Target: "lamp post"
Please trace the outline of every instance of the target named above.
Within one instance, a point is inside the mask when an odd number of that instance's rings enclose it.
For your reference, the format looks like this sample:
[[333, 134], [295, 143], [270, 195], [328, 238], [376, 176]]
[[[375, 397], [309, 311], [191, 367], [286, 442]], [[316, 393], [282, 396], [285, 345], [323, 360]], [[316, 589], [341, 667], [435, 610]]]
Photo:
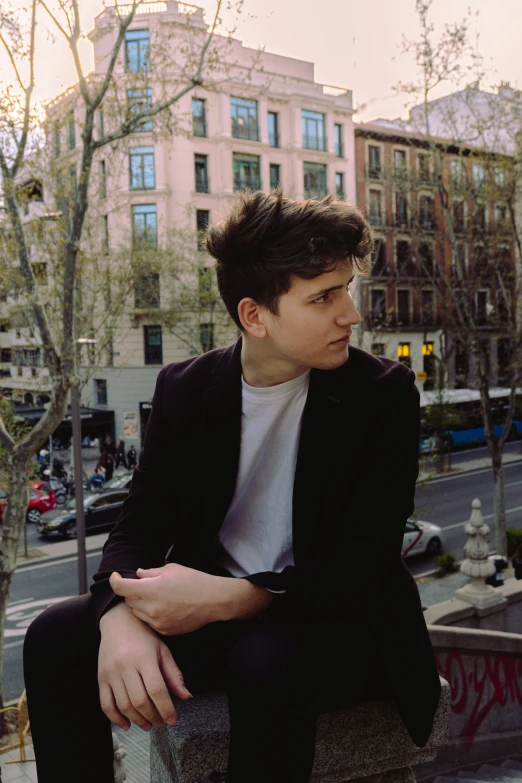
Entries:
[[[87, 573], [85, 531], [85, 514], [83, 500], [83, 478], [80, 403], [80, 388], [78, 383], [71, 387], [71, 417], [73, 441], [74, 479], [76, 504], [76, 523], [78, 554], [78, 570], [79, 594], [81, 595], [87, 592]], [[98, 340], [86, 338], [80, 338], [76, 340], [77, 344], [94, 344]]]

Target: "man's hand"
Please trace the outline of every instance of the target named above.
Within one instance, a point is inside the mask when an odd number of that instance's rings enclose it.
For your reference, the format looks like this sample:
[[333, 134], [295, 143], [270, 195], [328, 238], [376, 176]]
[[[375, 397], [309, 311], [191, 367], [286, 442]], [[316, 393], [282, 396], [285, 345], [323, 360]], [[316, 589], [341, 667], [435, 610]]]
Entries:
[[213, 621], [220, 619], [217, 609], [220, 592], [224, 581], [229, 581], [173, 562], [162, 567], [153, 569], [138, 569], [136, 573], [139, 579], [123, 579], [116, 571], [110, 576], [110, 584], [116, 594], [125, 598], [126, 605], [131, 609], [135, 617], [149, 625], [152, 629], [165, 636], [184, 634], [195, 630]]
[[159, 727], [165, 722], [173, 726], [176, 722], [177, 716], [168, 688], [181, 698], [187, 700], [191, 695], [184, 685], [183, 676], [175, 662], [169, 649], [147, 625], [136, 618], [125, 603], [119, 603], [102, 616], [100, 623], [101, 639], [98, 662], [98, 678], [101, 709], [113, 723], [125, 729], [130, 728], [130, 721], [148, 732], [153, 725]]

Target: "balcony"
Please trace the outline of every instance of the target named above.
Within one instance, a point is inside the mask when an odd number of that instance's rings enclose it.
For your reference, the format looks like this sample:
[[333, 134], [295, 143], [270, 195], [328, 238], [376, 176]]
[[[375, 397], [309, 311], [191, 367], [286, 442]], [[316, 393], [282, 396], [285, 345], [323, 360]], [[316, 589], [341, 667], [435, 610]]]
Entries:
[[440, 316], [436, 314], [424, 314], [416, 312], [408, 313], [393, 313], [386, 315], [379, 313], [369, 314], [364, 319], [364, 328], [368, 330], [391, 331], [418, 331], [422, 329], [436, 329], [442, 327], [442, 320]]
[[408, 230], [412, 228], [413, 221], [405, 215], [399, 215], [395, 214], [393, 217], [393, 227], [397, 229]]
[[376, 181], [384, 181], [384, 169], [382, 165], [378, 164], [373, 165], [368, 163], [366, 165], [366, 178]]
[[384, 227], [385, 223], [382, 213], [373, 211], [370, 211], [368, 217], [370, 224], [374, 227]]

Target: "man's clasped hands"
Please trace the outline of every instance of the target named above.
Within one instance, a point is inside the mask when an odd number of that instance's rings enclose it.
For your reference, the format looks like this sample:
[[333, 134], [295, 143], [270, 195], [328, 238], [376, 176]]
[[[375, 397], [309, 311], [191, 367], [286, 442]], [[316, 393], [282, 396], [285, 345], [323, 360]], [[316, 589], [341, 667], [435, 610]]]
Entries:
[[153, 726], [175, 725], [177, 717], [169, 690], [184, 701], [192, 696], [184, 685], [182, 673], [175, 662], [169, 649], [157, 634], [168, 636], [187, 633], [195, 630], [210, 622], [227, 618], [223, 612], [225, 583], [238, 581], [221, 578], [174, 563], [157, 568], [136, 570], [137, 579], [124, 578], [116, 572], [111, 575], [110, 583], [114, 592], [125, 599], [106, 612], [100, 620], [101, 640], [99, 654], [98, 677], [101, 708], [113, 723], [125, 729], [130, 728], [131, 721], [148, 732]]

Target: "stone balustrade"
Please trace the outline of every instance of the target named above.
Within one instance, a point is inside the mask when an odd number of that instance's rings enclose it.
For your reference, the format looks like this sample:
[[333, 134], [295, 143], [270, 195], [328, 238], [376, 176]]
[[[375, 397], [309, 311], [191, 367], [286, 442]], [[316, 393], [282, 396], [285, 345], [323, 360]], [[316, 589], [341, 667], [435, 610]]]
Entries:
[[[411, 740], [392, 702], [370, 702], [321, 714], [318, 719], [316, 751], [311, 783], [340, 783], [378, 775], [381, 783], [414, 783], [415, 779], [411, 766], [434, 759], [439, 749], [446, 745], [448, 738], [451, 696], [448, 683], [441, 679], [442, 693], [430, 740], [424, 748], [418, 748]], [[229, 739], [229, 722], [227, 701], [225, 693], [208, 693], [196, 696], [187, 702], [180, 701], [175, 704], [180, 718], [176, 726], [153, 729], [151, 733], [151, 783], [215, 783], [225, 780]]]

